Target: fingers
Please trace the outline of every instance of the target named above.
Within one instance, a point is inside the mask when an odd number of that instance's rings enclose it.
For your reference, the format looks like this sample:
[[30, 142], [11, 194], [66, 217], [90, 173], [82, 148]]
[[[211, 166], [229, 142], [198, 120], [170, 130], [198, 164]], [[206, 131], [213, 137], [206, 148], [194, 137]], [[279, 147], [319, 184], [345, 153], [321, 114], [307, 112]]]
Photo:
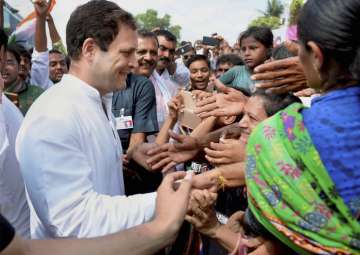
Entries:
[[299, 57], [291, 57], [289, 58], [284, 59], [280, 60], [277, 60], [264, 64], [257, 66], [254, 70], [255, 73], [259, 73], [271, 71], [274, 71], [278, 69], [285, 69], [291, 66], [296, 65], [299, 63]]
[[205, 112], [198, 114], [199, 117], [203, 119], [206, 118], [213, 116], [214, 117], [218, 117], [227, 116], [226, 112], [222, 109], [218, 108], [217, 109], [207, 112]]
[[212, 96], [206, 98], [198, 102], [197, 102], [196, 106], [199, 108], [201, 108], [202, 107], [216, 102], [216, 95], [212, 95]]
[[223, 139], [222, 138], [221, 143], [216, 143], [212, 142], [210, 143], [210, 147], [215, 150], [222, 151], [228, 150], [232, 150], [234, 145], [240, 144], [239, 143], [239, 142], [233, 139]]
[[286, 70], [286, 69], [284, 70], [278, 70], [272, 71], [256, 74], [252, 76], [251, 75], [251, 79], [256, 80], [272, 80], [284, 77], [291, 76], [295, 73], [291, 70]]
[[172, 169], [177, 165], [177, 163], [173, 161], [169, 162], [162, 170], [162, 173], [166, 173], [170, 171]]
[[[189, 201], [190, 194], [192, 187], [192, 179], [194, 175], [195, 174], [191, 171], [187, 171], [185, 176], [184, 179], [181, 180], [180, 184], [181, 185], [177, 188], [176, 193], [181, 194], [182, 197], [183, 195], [185, 200], [186, 198], [186, 201]], [[178, 172], [174, 172], [175, 175]], [[172, 175], [174, 173], [172, 173], [168, 175]]]
[[156, 164], [158, 161], [158, 163], [162, 160], [168, 157], [168, 153], [167, 151], [165, 152], [161, 152], [157, 154], [154, 156], [153, 156], [146, 161], [147, 164], [152, 165]]
[[217, 90], [225, 94], [229, 92], [229, 87], [223, 84], [219, 79], [215, 79], [214, 81], [215, 87], [216, 85]]
[[267, 89], [268, 94], [269, 93], [280, 94], [292, 92], [296, 92], [305, 88], [306, 85], [303, 83], [295, 83], [297, 84], [289, 85], [284, 85], [279, 87]]
[[293, 54], [297, 56], [298, 56], [299, 48], [299, 44], [295, 42], [291, 41], [285, 41], [285, 43], [284, 44], [287, 49]]
[[205, 157], [211, 164], [216, 165], [218, 165], [229, 164], [233, 162], [229, 159], [224, 157], [220, 158], [216, 158], [205, 155]]
[[182, 171], [179, 171], [172, 173], [165, 176], [159, 188], [159, 190], [167, 190], [167, 192], [174, 192], [174, 183], [175, 181], [183, 179], [186, 175], [186, 172]]
[[263, 244], [264, 244], [265, 240], [265, 239], [261, 237], [257, 237], [255, 238], [243, 239], [243, 244], [247, 246], [249, 248], [254, 248], [258, 247]]
[[221, 151], [209, 149], [210, 148], [205, 148], [204, 150], [207, 156], [214, 158], [221, 158], [225, 157], [224, 151], [221, 150]]
[[183, 141], [186, 136], [178, 134], [177, 134], [174, 132], [170, 130], [169, 129], [169, 134], [170, 138], [171, 138], [180, 143]]
[[307, 87], [305, 77], [302, 75], [295, 75], [297, 76], [293, 76], [286, 78], [282, 79], [274, 80], [267, 81], [256, 84], [257, 89], [258, 88], [262, 88], [264, 89], [277, 87], [285, 85], [291, 85], [295, 83], [300, 85], [300, 84], [305, 88]]
[[153, 170], [157, 170], [162, 168], [167, 165], [171, 162], [171, 158], [168, 157], [161, 160], [161, 161], [151, 166], [152, 171]]
[[245, 213], [242, 211], [238, 211], [234, 213], [234, 215], [233, 213], [229, 219], [229, 221], [231, 220], [240, 221], [238, 222], [243, 222], [244, 217]]
[[165, 145], [157, 146], [154, 148], [150, 149], [145, 153], [149, 156], [153, 156], [162, 152], [163, 152], [167, 151], [169, 146], [168, 144], [163, 144]]

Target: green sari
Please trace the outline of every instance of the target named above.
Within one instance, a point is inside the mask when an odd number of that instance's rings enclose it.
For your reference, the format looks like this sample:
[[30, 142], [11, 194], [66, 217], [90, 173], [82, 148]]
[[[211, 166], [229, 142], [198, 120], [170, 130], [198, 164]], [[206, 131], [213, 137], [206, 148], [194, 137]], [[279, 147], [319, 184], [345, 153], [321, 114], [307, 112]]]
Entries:
[[257, 126], [250, 137], [247, 148], [247, 157], [246, 180], [248, 192], [249, 207], [259, 222], [269, 231], [284, 243], [297, 252], [301, 254], [360, 254], [360, 224], [352, 215], [349, 209], [337, 192], [334, 184], [323, 164], [304, 125], [301, 113], [302, 105], [297, 102]]

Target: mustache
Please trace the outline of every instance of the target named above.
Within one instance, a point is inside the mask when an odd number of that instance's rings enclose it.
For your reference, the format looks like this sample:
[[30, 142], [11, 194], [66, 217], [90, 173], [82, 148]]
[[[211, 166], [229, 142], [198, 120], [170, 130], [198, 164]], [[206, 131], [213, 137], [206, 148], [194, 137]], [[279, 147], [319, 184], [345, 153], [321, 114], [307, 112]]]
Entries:
[[159, 60], [162, 61], [170, 62], [170, 59], [168, 57], [162, 56], [164, 57], [160, 57]]
[[148, 65], [153, 66], [157, 63], [154, 61], [142, 60], [143, 61], [139, 62], [139, 65], [147, 64]]

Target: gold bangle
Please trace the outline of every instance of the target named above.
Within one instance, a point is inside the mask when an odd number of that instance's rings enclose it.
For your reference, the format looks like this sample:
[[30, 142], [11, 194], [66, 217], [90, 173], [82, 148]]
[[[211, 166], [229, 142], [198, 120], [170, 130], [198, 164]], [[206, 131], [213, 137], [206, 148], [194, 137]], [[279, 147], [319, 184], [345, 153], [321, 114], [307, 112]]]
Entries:
[[224, 191], [226, 186], [226, 180], [224, 176], [223, 175], [219, 175], [218, 180], [218, 184], [220, 188]]

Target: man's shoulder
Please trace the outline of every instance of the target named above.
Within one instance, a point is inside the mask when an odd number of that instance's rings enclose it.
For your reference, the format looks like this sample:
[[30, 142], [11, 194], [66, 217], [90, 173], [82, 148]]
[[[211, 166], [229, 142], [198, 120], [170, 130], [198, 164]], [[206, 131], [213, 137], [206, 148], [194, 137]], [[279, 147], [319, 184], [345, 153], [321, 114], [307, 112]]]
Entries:
[[135, 88], [135, 86], [146, 85], [152, 85], [152, 82], [147, 77], [140, 75], [135, 74], [131, 74], [130, 76], [129, 74], [129, 81]]

